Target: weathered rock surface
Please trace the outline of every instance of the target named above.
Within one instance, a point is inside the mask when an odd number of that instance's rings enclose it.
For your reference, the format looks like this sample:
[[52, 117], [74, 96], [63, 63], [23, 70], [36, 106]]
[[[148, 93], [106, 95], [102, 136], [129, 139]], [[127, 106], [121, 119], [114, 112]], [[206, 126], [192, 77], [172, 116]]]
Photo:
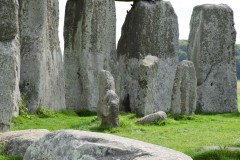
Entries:
[[[116, 84], [117, 84], [116, 89], [120, 97], [120, 110], [130, 110], [134, 112], [136, 111], [137, 101], [137, 96], [139, 88], [138, 84], [139, 84], [136, 73], [136, 68], [140, 60], [144, 59], [148, 55], [155, 56], [159, 58], [155, 77], [148, 77], [153, 79], [155, 78], [157, 83], [155, 83], [152, 92], [153, 97], [151, 98], [154, 104], [154, 112], [162, 110], [163, 111], [169, 111], [171, 106], [171, 98], [174, 79], [177, 66], [178, 56], [178, 20], [173, 8], [169, 2], [157, 0], [154, 3], [146, 1], [135, 1], [132, 8], [128, 13], [124, 24], [122, 28], [122, 34], [118, 44], [117, 50], [119, 65], [119, 72]], [[141, 81], [140, 83], [144, 85]]]
[[0, 0], [0, 67], [0, 108], [0, 132], [9, 131], [10, 127], [10, 123], [12, 115], [17, 116], [19, 111], [18, 104], [20, 97], [19, 87], [20, 73], [19, 68], [20, 70], [20, 50], [19, 39], [18, 16], [18, 12], [19, 6], [17, 0]]
[[99, 119], [101, 120], [101, 124], [102, 126], [113, 127], [118, 127], [119, 123], [119, 99], [116, 93], [115, 92], [115, 84], [114, 79], [110, 72], [105, 70], [103, 70], [99, 72], [99, 98], [97, 111]]
[[156, 121], [163, 120], [167, 119], [167, 114], [165, 112], [161, 111], [154, 113], [141, 118], [142, 119], [137, 120], [136, 123], [137, 124], [145, 124], [150, 123]]
[[186, 114], [194, 114], [196, 109], [197, 89], [197, 81], [195, 68], [193, 63], [189, 61], [185, 61], [180, 62], [177, 69], [174, 83], [172, 99], [171, 108], [171, 112], [173, 115]]
[[137, 74], [138, 74], [137, 77], [136, 81], [138, 82], [138, 89], [136, 101], [136, 115], [139, 116], [144, 116], [155, 112], [158, 111], [158, 107], [156, 102], [155, 95], [157, 93], [153, 92], [156, 91], [155, 88], [158, 83], [159, 83], [157, 78], [158, 72], [158, 63], [159, 59], [157, 57], [148, 55], [144, 59], [139, 61], [138, 65]]
[[62, 56], [59, 44], [58, 31], [58, 22], [59, 8], [58, 0], [50, 0], [46, 1], [38, 0], [19, 0], [20, 8], [20, 16], [21, 58], [21, 69], [20, 90], [25, 99], [27, 103], [27, 107], [29, 112], [35, 112], [38, 106], [43, 106], [50, 109], [57, 110], [64, 109], [65, 107], [64, 73], [63, 70]]
[[205, 4], [207, 5], [201, 5], [194, 8], [191, 20], [191, 28], [189, 38], [188, 55], [188, 59], [193, 62], [195, 67], [198, 87], [197, 92], [198, 96], [197, 101], [197, 111], [200, 112], [237, 112], [237, 91], [236, 93], [237, 85], [236, 77], [235, 56], [235, 48], [234, 48], [236, 37], [236, 32], [234, 27], [233, 12], [231, 8], [225, 4], [215, 5]]
[[41, 129], [39, 130], [25, 130], [9, 132], [2, 133], [2, 135], [0, 132], [0, 142], [3, 146], [4, 152], [9, 156], [14, 156], [23, 157], [28, 147], [35, 141], [41, 138], [50, 132], [47, 130]]
[[98, 160], [102, 159], [107, 160], [164, 160], [193, 160], [188, 156], [187, 156], [182, 153], [166, 148], [131, 139], [116, 136], [108, 134], [88, 132], [84, 131], [64, 130], [66, 131], [59, 131], [49, 134], [37, 141], [28, 148], [24, 156], [24, 160], [43, 160], [41, 159], [50, 160], [55, 160], [59, 159], [64, 160], [71, 159]]
[[113, 74], [113, 64], [116, 65], [116, 47], [115, 43], [116, 33], [115, 34], [116, 27], [115, 4], [114, 0], [84, 0], [80, 1], [72, 0], [68, 0], [66, 6], [65, 17], [64, 36], [65, 44], [64, 57], [66, 89], [66, 106], [73, 110], [78, 111], [85, 109], [88, 109], [92, 111], [96, 111], [98, 102], [98, 73], [103, 69], [111, 71]]

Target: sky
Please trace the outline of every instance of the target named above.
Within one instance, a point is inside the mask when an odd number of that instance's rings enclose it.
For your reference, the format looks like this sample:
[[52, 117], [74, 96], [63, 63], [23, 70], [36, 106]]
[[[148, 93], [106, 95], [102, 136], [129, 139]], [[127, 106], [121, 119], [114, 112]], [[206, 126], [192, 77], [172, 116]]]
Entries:
[[[178, 17], [179, 29], [179, 39], [183, 39], [187, 40], [188, 39], [189, 31], [189, 25], [192, 12], [193, 8], [198, 5], [205, 4], [219, 4], [223, 3], [228, 5], [233, 9], [234, 13], [235, 28], [237, 32], [238, 33], [240, 33], [240, 7], [238, 0], [187, 0], [167, 0], [170, 1]], [[117, 42], [121, 35], [121, 28], [124, 22], [126, 16], [127, 10], [130, 10], [132, 2], [116, 2], [116, 15], [117, 19], [116, 38]], [[65, 5], [67, 0], [59, 0], [60, 15], [59, 30], [60, 43], [62, 50], [63, 48], [64, 43], [63, 36], [63, 27], [65, 11]], [[237, 39], [236, 43], [240, 44], [240, 34], [239, 35], [237, 34]]]

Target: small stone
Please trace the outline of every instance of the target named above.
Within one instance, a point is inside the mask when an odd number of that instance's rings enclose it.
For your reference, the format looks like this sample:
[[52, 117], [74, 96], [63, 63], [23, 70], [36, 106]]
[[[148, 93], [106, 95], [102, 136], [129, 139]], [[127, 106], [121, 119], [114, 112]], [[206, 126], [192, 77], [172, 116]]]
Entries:
[[163, 120], [167, 119], [167, 114], [165, 112], [161, 111], [154, 113], [141, 118], [142, 119], [137, 120], [136, 123], [137, 124], [144, 124], [151, 123], [156, 121]]
[[119, 99], [116, 93], [115, 92], [115, 86], [114, 79], [110, 72], [109, 71], [101, 70], [99, 74], [99, 98], [97, 112], [98, 112], [98, 116], [101, 122], [101, 126], [110, 127], [118, 127], [119, 123]]

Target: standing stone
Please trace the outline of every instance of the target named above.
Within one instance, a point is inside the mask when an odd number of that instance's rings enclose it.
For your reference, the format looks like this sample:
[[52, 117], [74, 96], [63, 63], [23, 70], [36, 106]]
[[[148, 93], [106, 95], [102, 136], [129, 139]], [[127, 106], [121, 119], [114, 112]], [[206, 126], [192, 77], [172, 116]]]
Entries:
[[99, 88], [99, 98], [97, 112], [98, 110], [98, 116], [101, 121], [101, 126], [116, 127], [118, 127], [119, 123], [119, 99], [116, 93], [115, 92], [115, 86], [114, 79], [110, 72], [109, 71], [102, 70], [99, 74], [99, 82], [98, 80]]
[[171, 113], [174, 115], [185, 114], [190, 115], [195, 113], [196, 108], [197, 88], [197, 80], [194, 65], [192, 62], [184, 60], [185, 61], [180, 62], [177, 69], [175, 79], [173, 90], [172, 100], [171, 109]]
[[20, 75], [20, 50], [19, 39], [18, 16], [18, 10], [19, 6], [17, 0], [0, 0], [0, 67], [0, 124], [0, 132], [5, 132], [10, 130], [10, 124], [12, 115], [17, 116], [19, 111], [18, 104], [19, 99], [20, 101], [19, 83]]
[[159, 59], [157, 57], [148, 55], [144, 59], [139, 61], [137, 73], [138, 73], [137, 77], [138, 87], [137, 97], [136, 104], [136, 115], [139, 116], [143, 116], [148, 115], [155, 112], [155, 111], [159, 111], [157, 103], [156, 104], [157, 99], [155, 99], [155, 94], [157, 93], [153, 92], [158, 90], [155, 90], [156, 85], [158, 85], [158, 81], [157, 77], [158, 73], [158, 63]]
[[197, 101], [197, 112], [216, 112], [220, 113], [227, 112], [238, 112], [237, 103], [237, 83], [236, 78], [235, 55], [235, 48], [234, 48], [236, 37], [236, 32], [234, 27], [233, 12], [231, 8], [225, 4], [215, 5], [205, 4], [207, 5], [201, 5], [194, 8], [191, 20], [191, 28], [189, 38], [188, 55], [188, 59], [193, 62], [196, 70], [197, 82], [198, 87], [197, 92], [198, 96]]
[[21, 93], [26, 101], [28, 110], [31, 113], [36, 111], [37, 107], [41, 106], [46, 107], [50, 109], [57, 110], [64, 109], [65, 107], [64, 75], [63, 68], [62, 57], [60, 48], [59, 44], [58, 31], [59, 7], [58, 0], [19, 0], [20, 8], [20, 20], [21, 54], [21, 70], [20, 89]]
[[98, 74], [103, 68], [112, 72], [113, 64], [116, 64], [116, 57], [115, 59], [116, 49], [115, 41], [116, 33], [116, 27], [115, 4], [114, 0], [68, 0], [67, 2], [65, 14], [64, 36], [65, 44], [64, 57], [66, 89], [66, 104], [68, 108], [78, 111], [85, 109], [93, 111], [97, 111], [98, 95]]
[[122, 28], [122, 34], [118, 44], [117, 50], [119, 65], [119, 72], [117, 80], [117, 93], [119, 93], [120, 99], [120, 110], [130, 110], [134, 112], [136, 111], [137, 102], [138, 84], [139, 84], [138, 80], [134, 79], [135, 75], [135, 69], [141, 59], [148, 55], [159, 57], [156, 76], [148, 78], [157, 78], [152, 91], [153, 95], [152, 99], [155, 107], [153, 112], [162, 111], [169, 111], [171, 106], [171, 100], [172, 90], [178, 59], [178, 39], [179, 35], [178, 30], [178, 22], [177, 17], [171, 4], [168, 2], [157, 0], [153, 1], [135, 1], [132, 8], [128, 13], [124, 24]]

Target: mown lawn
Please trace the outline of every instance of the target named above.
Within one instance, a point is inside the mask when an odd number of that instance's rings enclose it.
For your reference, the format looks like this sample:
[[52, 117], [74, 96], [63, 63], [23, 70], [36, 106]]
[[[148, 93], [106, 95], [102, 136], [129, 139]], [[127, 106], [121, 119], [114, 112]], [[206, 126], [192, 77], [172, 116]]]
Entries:
[[[208, 115], [203, 115], [185, 116], [174, 118], [170, 115], [168, 119], [164, 121], [155, 122], [149, 125], [135, 125], [136, 118], [134, 114], [126, 113], [121, 113], [120, 118], [120, 127], [116, 129], [99, 128], [99, 122], [96, 115], [88, 112], [86, 112], [79, 114], [69, 111], [63, 111], [55, 113], [55, 112], [46, 113], [51, 116], [47, 118], [40, 114], [33, 116], [21, 116], [14, 119], [13, 117], [11, 130], [36, 129], [47, 129], [51, 131], [62, 129], [74, 129], [109, 133], [125, 137], [136, 139], [147, 142], [174, 149], [185, 153], [196, 159], [200, 160], [198, 153], [201, 148], [205, 146], [220, 146], [224, 147], [229, 146], [240, 146], [240, 113], [232, 113]], [[214, 160], [224, 160], [228, 158], [216, 158], [216, 153], [209, 153], [209, 157], [213, 155], [215, 158], [207, 158]], [[240, 98], [240, 82], [238, 82], [238, 101]], [[0, 157], [0, 159], [8, 160], [10, 158], [5, 156]], [[229, 160], [239, 159], [235, 157]], [[222, 155], [226, 157], [226, 153]], [[235, 154], [240, 155], [240, 152]], [[240, 104], [240, 101], [237, 102]]]

